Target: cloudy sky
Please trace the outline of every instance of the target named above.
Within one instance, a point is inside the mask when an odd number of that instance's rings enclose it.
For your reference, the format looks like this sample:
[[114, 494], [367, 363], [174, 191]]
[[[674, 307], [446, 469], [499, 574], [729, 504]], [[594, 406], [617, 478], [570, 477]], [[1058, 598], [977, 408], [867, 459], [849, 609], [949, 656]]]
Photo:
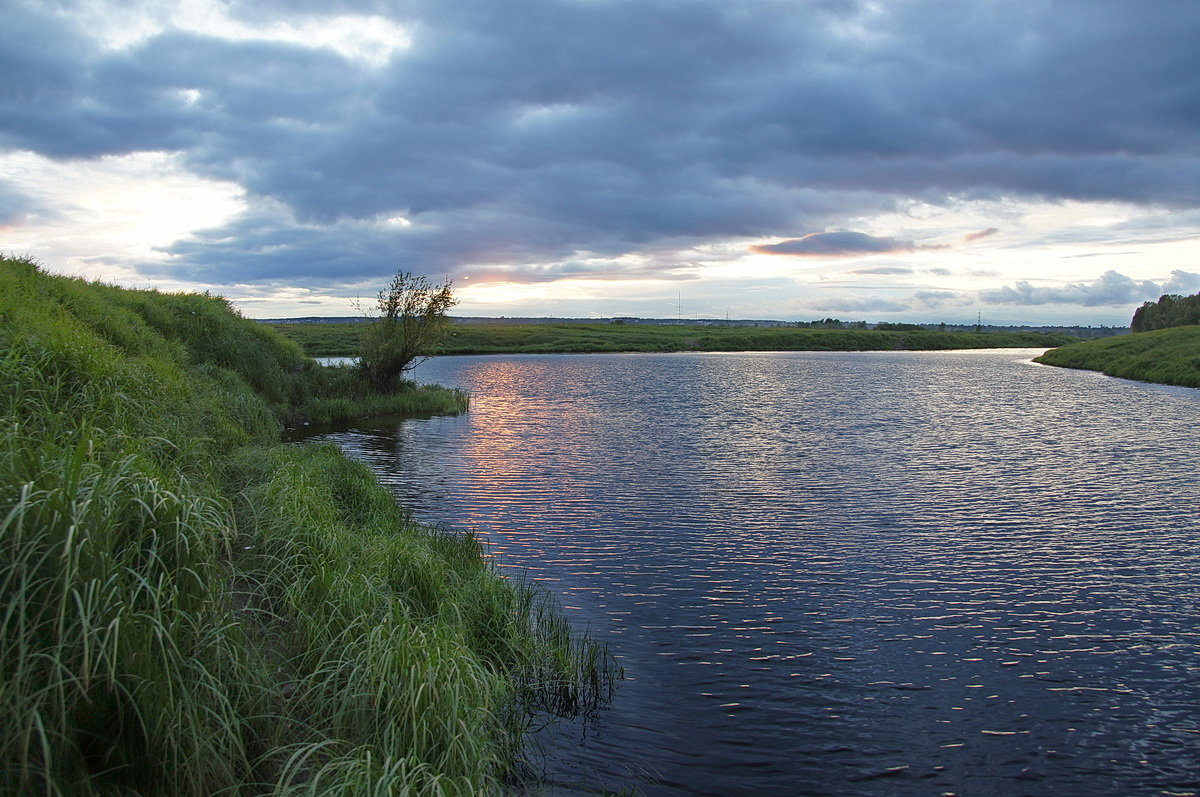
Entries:
[[370, 298], [397, 268], [453, 280], [463, 315], [657, 316], [879, 320], [1126, 324], [1138, 303], [1200, 289], [1200, 1], [1184, 0], [268, 0], [4, 0], [0, 5], [0, 250], [36, 256], [48, 269], [134, 286], [210, 290], [229, 297], [247, 316], [352, 315], [354, 297]]

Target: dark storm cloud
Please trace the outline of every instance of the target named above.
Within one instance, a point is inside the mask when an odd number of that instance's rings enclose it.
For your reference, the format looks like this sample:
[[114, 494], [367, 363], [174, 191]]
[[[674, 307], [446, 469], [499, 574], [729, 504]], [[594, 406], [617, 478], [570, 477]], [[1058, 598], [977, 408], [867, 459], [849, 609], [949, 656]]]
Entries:
[[551, 282], [566, 278], [575, 279], [618, 279], [633, 280], [649, 278], [680, 281], [694, 280], [698, 278], [691, 270], [695, 267], [689, 263], [630, 265], [600, 261], [596, 262], [567, 261], [558, 263], [502, 269], [476, 268], [466, 270], [469, 279], [485, 282], [505, 282], [523, 284]]
[[1161, 285], [1162, 294], [1176, 294], [1185, 295], [1200, 292], [1200, 274], [1176, 270], [1171, 272], [1170, 278]]
[[751, 251], [761, 254], [827, 258], [846, 257], [855, 257], [867, 255], [945, 248], [944, 245], [920, 245], [910, 241], [873, 236], [857, 232], [834, 232], [812, 233], [797, 239], [788, 240], [775, 244], [751, 246]]
[[999, 229], [994, 227], [989, 227], [985, 229], [965, 235], [963, 240], [966, 242], [974, 242], [974, 241], [989, 237], [999, 232]]
[[1035, 286], [1025, 281], [1019, 281], [1015, 285], [979, 292], [979, 298], [985, 303], [999, 305], [1073, 304], [1087, 306], [1121, 306], [1135, 304], [1156, 298], [1164, 293], [1177, 292], [1187, 292], [1194, 287], [1200, 287], [1200, 275], [1175, 270], [1169, 279], [1161, 283], [1150, 280], [1136, 280], [1110, 269], [1091, 283], [1080, 282], [1056, 286]]
[[936, 276], [950, 276], [954, 273], [951, 269], [939, 267], [918, 269], [904, 266], [880, 266], [871, 268], [855, 269], [846, 273], [857, 275], [902, 276], [911, 276], [920, 273], [930, 274]]
[[920, 308], [934, 308], [963, 303], [964, 298], [962, 293], [951, 291], [927, 290], [913, 293], [914, 306]]
[[898, 267], [885, 266], [881, 267], [862, 269], [857, 269], [849, 273], [859, 275], [911, 275], [915, 273], [915, 269], [904, 267]]
[[165, 268], [170, 271], [151, 271], [160, 277], [172, 273], [181, 278], [200, 280], [211, 278], [217, 269], [212, 264], [214, 260], [220, 263], [219, 272], [227, 281], [236, 283], [294, 281], [306, 285], [356, 281], [392, 271], [405, 264], [394, 261], [392, 242], [387, 233], [370, 226], [347, 223], [315, 226], [298, 223], [288, 214], [275, 209], [244, 213], [233, 222], [218, 229], [205, 231], [166, 248], [174, 258]]
[[40, 209], [22, 192], [0, 181], [0, 226], [18, 223]]
[[969, 298], [963, 293], [953, 291], [925, 290], [915, 292], [906, 296], [892, 296], [888, 297], [876, 296], [838, 297], [820, 302], [821, 309], [842, 312], [867, 312], [908, 313], [948, 307], [964, 306]]
[[868, 297], [837, 297], [820, 300], [814, 303], [819, 305], [818, 309], [825, 312], [876, 312], [895, 313], [907, 311], [912, 309], [910, 303], [900, 300], [890, 299], [874, 296]]
[[[171, 246], [180, 273], [217, 282], [382, 275], [400, 265], [432, 273], [507, 265], [513, 280], [531, 281], [604, 271], [596, 259], [714, 239], [779, 236], [893, 208], [910, 197], [936, 203], [987, 197], [1117, 200], [1177, 207], [1200, 207], [1200, 5], [1191, 0], [1138, 4], [1089, 0], [949, 3], [783, 2], [529, 0], [515, 5], [494, 0], [230, 2], [228, 11], [251, 25], [298, 15], [376, 14], [408, 29], [413, 44], [377, 67], [323, 48], [257, 40], [234, 41], [169, 30], [121, 49], [104, 49], [79, 26], [70, 4], [27, 1], [0, 9], [0, 146], [69, 159], [145, 150], [177, 151], [197, 174], [239, 182], [253, 201], [244, 217]], [[886, 239], [834, 240], [862, 233], [821, 233], [763, 249], [801, 256], [822, 242], [836, 255], [903, 250], [909, 242]], [[413, 224], [398, 230], [374, 222], [401, 215]], [[628, 267], [612, 261], [614, 278]]]

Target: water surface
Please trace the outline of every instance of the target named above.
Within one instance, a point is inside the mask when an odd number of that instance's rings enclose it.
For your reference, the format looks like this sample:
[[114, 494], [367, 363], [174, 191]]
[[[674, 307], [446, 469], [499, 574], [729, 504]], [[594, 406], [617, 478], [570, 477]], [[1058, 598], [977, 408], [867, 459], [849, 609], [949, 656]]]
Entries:
[[646, 794], [1130, 795], [1200, 793], [1200, 523], [1197, 518], [1200, 391], [1154, 386], [1031, 364], [1032, 350], [927, 353], [799, 353], [465, 357], [432, 359], [417, 371], [418, 378], [464, 388], [474, 394], [471, 413], [327, 435], [376, 470], [419, 519], [480, 530], [504, 565], [524, 569], [557, 594], [576, 624], [609, 644], [628, 674], [612, 706], [594, 721], [542, 734], [548, 795], [635, 788]]

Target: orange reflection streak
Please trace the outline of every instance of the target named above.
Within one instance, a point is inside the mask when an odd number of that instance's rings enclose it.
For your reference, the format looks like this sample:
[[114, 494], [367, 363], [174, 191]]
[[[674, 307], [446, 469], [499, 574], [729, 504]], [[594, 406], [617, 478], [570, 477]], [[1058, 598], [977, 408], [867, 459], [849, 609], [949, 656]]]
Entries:
[[[473, 376], [476, 388], [472, 401], [488, 424], [479, 434], [471, 436], [463, 449], [463, 455], [474, 462], [474, 469], [487, 474], [490, 487], [502, 493], [508, 491], [505, 501], [519, 501], [523, 496], [518, 492], [541, 480], [532, 478], [552, 456], [559, 462], [578, 462], [581, 458], [594, 456], [594, 452], [583, 445], [531, 453], [529, 449], [542, 436], [530, 432], [532, 427], [542, 425], [544, 420], [553, 415], [553, 425], [571, 432], [567, 437], [571, 441], [587, 440], [586, 427], [596, 419], [596, 410], [565, 390], [563, 400], [529, 395], [525, 382], [542, 382], [553, 379], [546, 371], [562, 368], [562, 362], [519, 361], [482, 362]], [[570, 469], [558, 466], [552, 501], [562, 503], [586, 497], [590, 493]]]

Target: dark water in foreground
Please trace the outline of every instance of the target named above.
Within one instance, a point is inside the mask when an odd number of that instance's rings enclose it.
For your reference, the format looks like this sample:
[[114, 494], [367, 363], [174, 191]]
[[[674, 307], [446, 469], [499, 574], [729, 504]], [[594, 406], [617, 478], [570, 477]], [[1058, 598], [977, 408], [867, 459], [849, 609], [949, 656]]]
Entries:
[[525, 569], [559, 595], [575, 623], [609, 644], [628, 674], [612, 706], [593, 722], [544, 734], [547, 795], [633, 787], [647, 794], [1104, 795], [1200, 794], [1200, 391], [1158, 387], [1033, 365], [1031, 349], [994, 352], [627, 355], [443, 358], [421, 366], [418, 379], [465, 387], [475, 396], [470, 414], [329, 435], [352, 454], [372, 465], [419, 519], [482, 530], [504, 563]]

